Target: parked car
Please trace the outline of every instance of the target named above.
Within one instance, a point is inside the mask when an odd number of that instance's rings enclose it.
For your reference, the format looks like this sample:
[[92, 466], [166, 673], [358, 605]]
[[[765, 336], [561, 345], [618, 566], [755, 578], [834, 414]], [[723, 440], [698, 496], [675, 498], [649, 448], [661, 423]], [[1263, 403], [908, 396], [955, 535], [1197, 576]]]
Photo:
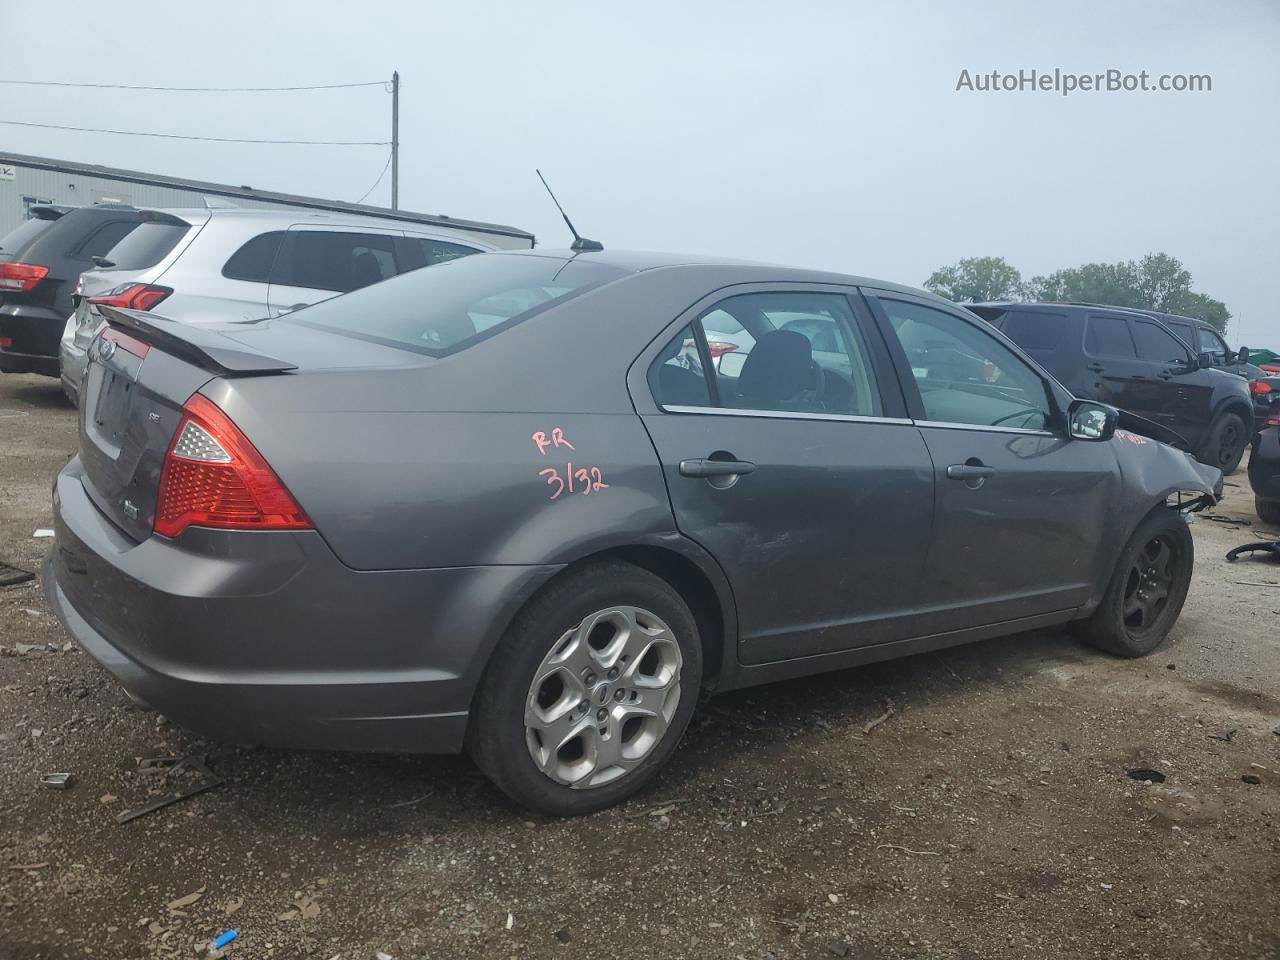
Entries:
[[477, 252], [533, 245], [532, 235], [511, 228], [450, 219], [448, 225], [353, 214], [292, 209], [250, 209], [218, 206], [207, 209], [143, 211], [144, 226], [107, 253], [108, 264], [83, 274], [73, 317], [63, 317], [59, 372], [68, 395], [74, 399], [80, 390], [88, 345], [103, 324], [100, 308], [105, 305], [144, 309], [162, 307], [166, 317], [189, 324], [255, 319], [282, 314], [426, 265]]
[[[553, 814], [585, 813], [618, 802], [651, 780], [676, 748], [702, 690], [724, 691], [1056, 624], [1072, 623], [1086, 641], [1126, 657], [1158, 647], [1179, 615], [1192, 575], [1193, 545], [1183, 512], [1217, 501], [1222, 474], [1174, 448], [1122, 428], [1128, 415], [1069, 393], [1002, 335], [954, 304], [908, 288], [831, 273], [646, 254], [528, 251], [459, 258], [275, 318], [212, 328], [182, 324], [147, 312], [105, 307], [111, 326], [93, 342], [81, 411], [81, 448], [54, 484], [55, 541], [42, 578], [53, 608], [72, 635], [134, 694], [180, 722], [220, 737], [313, 748], [469, 753], [517, 801]], [[734, 317], [754, 341], [740, 370], [712, 373], [703, 318], [719, 309]], [[839, 331], [844, 364], [820, 364], [813, 347], [824, 331]]]
[[1280, 375], [1265, 375], [1249, 382], [1249, 388], [1254, 404], [1254, 430], [1260, 430], [1268, 425], [1268, 421], [1280, 408]]
[[0, 371], [15, 373], [38, 373], [57, 377], [59, 341], [72, 306], [73, 293], [81, 272], [93, 266], [93, 259], [106, 253], [139, 224], [139, 211], [125, 205], [105, 204], [89, 207], [33, 206], [34, 219], [26, 222], [0, 242]]
[[1247, 380], [1252, 380], [1264, 375], [1262, 370], [1250, 362], [1250, 351], [1246, 346], [1234, 351], [1228, 347], [1221, 334], [1210, 324], [1202, 320], [1172, 314], [1154, 313], [1155, 317], [1161, 321], [1196, 353], [1209, 355], [1215, 367], [1243, 377]]
[[1271, 525], [1280, 527], [1280, 377], [1269, 377], [1251, 383], [1262, 419], [1252, 440], [1248, 472], [1250, 483], [1254, 493], [1256, 511], [1260, 519]]
[[1152, 421], [1181, 436], [1197, 458], [1229, 474], [1237, 468], [1250, 438], [1254, 406], [1245, 379], [1215, 368], [1211, 357], [1196, 354], [1158, 319], [1143, 312], [1095, 305], [1052, 303], [993, 303], [965, 305], [1021, 346], [1076, 396], [1105, 402]]

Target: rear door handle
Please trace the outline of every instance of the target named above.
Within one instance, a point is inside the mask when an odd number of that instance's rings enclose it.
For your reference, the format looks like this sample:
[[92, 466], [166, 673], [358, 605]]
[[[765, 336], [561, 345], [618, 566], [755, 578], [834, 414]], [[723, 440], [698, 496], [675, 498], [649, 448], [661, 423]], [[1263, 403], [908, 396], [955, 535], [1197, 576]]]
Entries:
[[946, 467], [946, 475], [949, 479], [960, 480], [976, 480], [985, 479], [991, 476], [996, 472], [994, 467], [984, 465], [954, 464]]
[[1087, 367], [1088, 370], [1095, 372], [1101, 373], [1104, 369], [1103, 365], [1096, 363], [1090, 363]]
[[755, 471], [756, 465], [751, 462], [732, 460], [716, 460], [699, 458], [680, 461], [679, 470], [681, 476], [693, 478], [706, 478], [736, 476], [749, 474]]

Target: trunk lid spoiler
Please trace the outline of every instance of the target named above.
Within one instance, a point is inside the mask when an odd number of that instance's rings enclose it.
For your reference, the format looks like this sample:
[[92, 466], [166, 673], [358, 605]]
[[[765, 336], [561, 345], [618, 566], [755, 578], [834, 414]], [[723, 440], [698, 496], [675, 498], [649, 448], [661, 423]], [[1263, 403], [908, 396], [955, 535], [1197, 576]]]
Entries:
[[273, 373], [297, 370], [297, 365], [258, 351], [211, 328], [175, 322], [152, 312], [100, 305], [99, 309], [111, 325], [130, 333], [187, 362], [218, 375], [247, 375]]

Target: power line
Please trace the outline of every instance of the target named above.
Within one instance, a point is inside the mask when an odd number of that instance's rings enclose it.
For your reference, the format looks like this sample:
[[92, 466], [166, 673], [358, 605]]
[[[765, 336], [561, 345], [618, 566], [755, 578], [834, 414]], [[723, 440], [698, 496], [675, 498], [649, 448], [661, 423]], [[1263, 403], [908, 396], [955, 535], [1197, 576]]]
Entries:
[[355, 203], [362, 204], [374, 191], [383, 180], [392, 161], [392, 154], [389, 152], [387, 161], [378, 178], [365, 194]]
[[147, 137], [193, 141], [287, 145], [367, 146], [389, 146], [391, 141], [345, 141], [321, 140], [232, 138], [169, 134], [163, 133], [129, 131], [38, 123], [8, 120], [0, 120], [0, 124], [24, 127]]
[[268, 92], [325, 90], [347, 88], [381, 86], [386, 87], [386, 81], [376, 81], [297, 86], [263, 87], [184, 87], [91, 83], [5, 79], [0, 79], [0, 84], [54, 87], [86, 88], [178, 92]]

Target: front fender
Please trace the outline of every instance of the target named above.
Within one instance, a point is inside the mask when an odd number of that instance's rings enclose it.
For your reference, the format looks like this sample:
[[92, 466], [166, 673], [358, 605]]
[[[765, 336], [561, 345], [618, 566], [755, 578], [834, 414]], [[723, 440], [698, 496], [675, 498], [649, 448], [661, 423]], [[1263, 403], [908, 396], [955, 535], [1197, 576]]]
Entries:
[[1169, 445], [1131, 431], [1117, 430], [1112, 440], [1122, 477], [1120, 515], [1131, 520], [1126, 526], [1130, 532], [1151, 509], [1176, 497], [1171, 506], [1184, 512], [1194, 512], [1217, 503], [1222, 497], [1223, 475], [1217, 468], [1201, 463], [1189, 454]]

